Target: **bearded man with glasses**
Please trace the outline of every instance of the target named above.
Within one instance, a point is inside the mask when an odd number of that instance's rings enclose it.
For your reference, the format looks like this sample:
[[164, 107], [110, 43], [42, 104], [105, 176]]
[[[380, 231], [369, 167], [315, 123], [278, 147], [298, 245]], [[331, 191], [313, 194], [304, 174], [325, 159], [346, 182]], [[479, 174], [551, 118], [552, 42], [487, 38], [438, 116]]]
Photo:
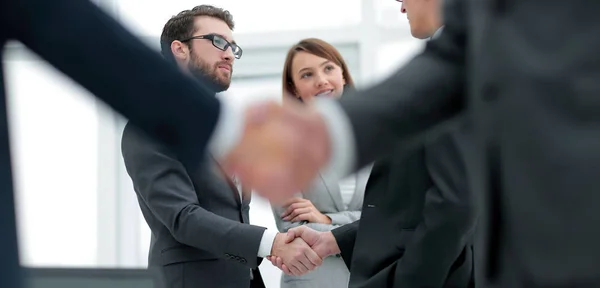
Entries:
[[[211, 155], [206, 155], [205, 162], [192, 170], [167, 147], [149, 138], [128, 122], [124, 130], [122, 140], [122, 152], [127, 171], [132, 180], [142, 213], [152, 232], [149, 256], [149, 266], [161, 272], [168, 288], [187, 287], [265, 287], [257, 267], [265, 256], [278, 255], [291, 265], [296, 273], [306, 273], [321, 264], [322, 260], [302, 239], [286, 244], [285, 235], [249, 224], [250, 191], [240, 186], [232, 175], [227, 175]], [[242, 49], [233, 41], [232, 31], [234, 27], [232, 16], [228, 11], [208, 5], [202, 5], [183, 11], [169, 20], [164, 27], [161, 37], [161, 52], [164, 57], [192, 77], [203, 80], [210, 79], [215, 93], [227, 90], [230, 86], [234, 61], [242, 56]]]

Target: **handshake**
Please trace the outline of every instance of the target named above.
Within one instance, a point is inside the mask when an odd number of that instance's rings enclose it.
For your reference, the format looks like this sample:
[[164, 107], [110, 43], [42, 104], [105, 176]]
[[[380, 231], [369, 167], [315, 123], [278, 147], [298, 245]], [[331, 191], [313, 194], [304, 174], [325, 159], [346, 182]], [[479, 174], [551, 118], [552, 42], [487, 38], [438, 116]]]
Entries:
[[275, 102], [266, 102], [248, 107], [246, 111], [242, 136], [235, 147], [221, 160], [225, 171], [230, 175], [238, 175], [240, 181], [262, 196], [272, 201], [281, 201], [304, 188], [317, 176], [318, 170], [326, 164], [330, 156], [330, 142], [326, 122], [315, 106], [307, 102], [303, 105], [287, 102], [285, 106]]
[[296, 228], [291, 229], [286, 233], [279, 233], [276, 237], [272, 248], [271, 255], [266, 258], [285, 273], [289, 275], [299, 276], [313, 270], [322, 264], [323, 259], [328, 256], [341, 253], [337, 243], [331, 232], [319, 232], [311, 229], [305, 226], [301, 226]]

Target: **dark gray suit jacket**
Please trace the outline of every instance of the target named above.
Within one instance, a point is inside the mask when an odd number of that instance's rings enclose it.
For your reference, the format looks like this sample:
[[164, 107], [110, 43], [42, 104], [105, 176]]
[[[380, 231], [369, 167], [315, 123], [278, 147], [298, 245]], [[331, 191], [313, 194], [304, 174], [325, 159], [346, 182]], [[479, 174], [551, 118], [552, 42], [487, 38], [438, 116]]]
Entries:
[[480, 194], [482, 217], [479, 222], [484, 236], [484, 270], [486, 282], [503, 287], [600, 287], [600, 210], [597, 205], [600, 201], [600, 93], [600, 37], [589, 38], [600, 30], [600, 1], [468, 0], [446, 0], [444, 16], [445, 28], [440, 37], [428, 42], [424, 51], [382, 83], [359, 93], [358, 97], [344, 97], [340, 101], [352, 124], [358, 156], [357, 168], [362, 166], [397, 149], [410, 147], [422, 140], [425, 132], [435, 133], [450, 127], [441, 124], [459, 115], [470, 117], [475, 127], [475, 165], [470, 174], [472, 190]]
[[[219, 116], [219, 103], [206, 86], [185, 76], [175, 67], [165, 62], [159, 54], [151, 49], [90, 1], [54, 0], [0, 0], [0, 49], [10, 40], [18, 40], [54, 67], [69, 77], [154, 137], [166, 143], [191, 166], [199, 163]], [[21, 272], [19, 266], [11, 167], [11, 159], [4, 84], [3, 69], [0, 69], [0, 246], [4, 250], [0, 262], [0, 287], [21, 288]], [[93, 39], [94, 45], [88, 45], [85, 39]], [[0, 64], [3, 56], [0, 52]]]
[[212, 158], [208, 157], [203, 164], [192, 170], [186, 169], [176, 155], [164, 146], [150, 139], [132, 125], [128, 123], [124, 130], [122, 140], [122, 152], [127, 170], [132, 179], [142, 213], [152, 232], [149, 256], [149, 266], [157, 266], [163, 273], [168, 287], [250, 287], [250, 268], [257, 268], [262, 259], [257, 257], [260, 242], [265, 228], [249, 225], [249, 198], [242, 201], [237, 188], [228, 182]]
[[376, 162], [366, 187], [362, 217], [360, 221], [332, 230], [340, 248], [344, 259], [351, 271], [350, 287], [398, 287], [433, 288], [437, 287], [464, 288], [473, 286], [473, 255], [472, 238], [476, 221], [473, 201], [467, 185], [464, 152], [469, 147], [467, 130], [444, 135], [419, 148], [408, 155], [402, 153]]

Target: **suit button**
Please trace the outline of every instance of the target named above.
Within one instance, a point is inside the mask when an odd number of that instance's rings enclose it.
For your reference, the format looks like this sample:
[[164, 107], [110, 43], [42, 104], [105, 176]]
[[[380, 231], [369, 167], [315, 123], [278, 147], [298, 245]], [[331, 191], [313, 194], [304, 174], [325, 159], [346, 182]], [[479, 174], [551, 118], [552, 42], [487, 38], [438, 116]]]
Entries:
[[241, 258], [240, 261], [241, 263], [245, 263], [248, 261], [244, 258]]

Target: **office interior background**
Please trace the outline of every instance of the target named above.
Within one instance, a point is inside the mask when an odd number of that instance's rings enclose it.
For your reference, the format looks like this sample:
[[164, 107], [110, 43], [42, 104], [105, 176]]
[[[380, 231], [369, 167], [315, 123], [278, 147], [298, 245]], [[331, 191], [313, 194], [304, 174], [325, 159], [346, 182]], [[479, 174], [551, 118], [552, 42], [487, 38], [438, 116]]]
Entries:
[[[137, 268], [146, 266], [150, 232], [141, 215], [130, 179], [125, 170], [120, 151], [120, 139], [125, 120], [92, 97], [90, 93], [68, 79], [18, 43], [11, 43], [5, 50], [4, 66], [8, 89], [10, 122], [16, 195], [21, 263], [30, 267], [88, 267]], [[235, 62], [232, 85], [225, 97], [235, 97], [236, 101], [251, 101], [280, 98], [282, 68], [287, 49], [298, 40], [309, 37], [322, 38], [338, 48], [347, 62], [358, 86], [365, 86], [380, 80], [421, 50], [424, 43], [411, 37], [406, 16], [400, 13], [400, 3], [392, 0], [315, 0], [293, 1], [263, 0], [222, 0], [204, 1], [182, 0], [94, 0], [98, 4], [151, 46], [158, 49], [160, 33], [164, 24], [172, 15], [200, 4], [210, 4], [227, 9], [232, 13], [236, 24], [234, 36], [244, 51], [243, 57]], [[276, 229], [269, 203], [255, 195], [251, 203], [250, 220], [254, 224]], [[279, 287], [280, 271], [265, 260], [260, 268], [268, 287]], [[94, 45], [94, 36], [91, 32], [88, 39], [81, 39], [82, 47], [69, 49], [85, 49], [85, 45]], [[125, 62], [123, 69], [130, 69]]]

